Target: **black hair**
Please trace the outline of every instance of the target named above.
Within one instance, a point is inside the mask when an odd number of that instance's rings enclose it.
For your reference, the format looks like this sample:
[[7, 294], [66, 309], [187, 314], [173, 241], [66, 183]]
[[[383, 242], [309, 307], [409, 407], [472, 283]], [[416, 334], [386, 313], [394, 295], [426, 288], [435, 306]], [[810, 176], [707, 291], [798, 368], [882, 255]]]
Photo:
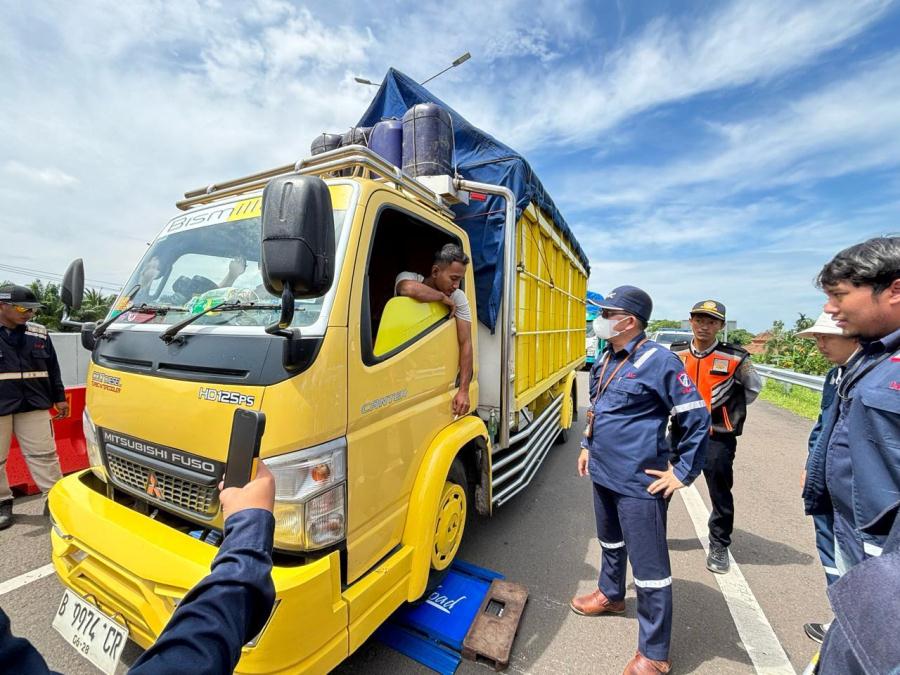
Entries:
[[848, 282], [855, 286], [871, 286], [874, 295], [882, 292], [900, 277], [900, 235], [890, 237], [876, 237], [842, 250], [826, 263], [816, 278], [817, 287], [825, 289], [836, 285], [841, 282]]
[[458, 262], [467, 265], [470, 261], [469, 257], [465, 254], [461, 247], [455, 244], [450, 243], [444, 245], [439, 251], [435, 253], [434, 264], [443, 267], [450, 265], [454, 262]]

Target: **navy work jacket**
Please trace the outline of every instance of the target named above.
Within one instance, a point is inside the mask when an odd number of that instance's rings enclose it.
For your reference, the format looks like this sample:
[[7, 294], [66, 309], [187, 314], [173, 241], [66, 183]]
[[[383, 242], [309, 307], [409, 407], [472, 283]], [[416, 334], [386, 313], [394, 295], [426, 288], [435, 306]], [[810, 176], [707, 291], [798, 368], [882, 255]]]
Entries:
[[[862, 532], [862, 541], [878, 545], [881, 539], [864, 531], [881, 518], [900, 498], [900, 354], [900, 329], [881, 339], [861, 343], [861, 349], [846, 369], [838, 389], [838, 395], [849, 397], [849, 403], [845, 404], [849, 434], [848, 440], [852, 473], [850, 478], [855, 527]], [[807, 480], [803, 493], [805, 510], [809, 514], [831, 513], [833, 508], [826, 484], [826, 457], [828, 445], [841, 408], [837, 399], [823, 418], [822, 430], [807, 461]]]
[[[192, 588], [182, 600], [154, 645], [140, 656], [129, 670], [130, 675], [165, 675], [188, 672], [194, 675], [232, 673], [240, 658], [242, 646], [262, 630], [272, 611], [275, 593], [271, 577], [274, 516], [264, 509], [248, 509], [231, 515], [225, 523], [225, 538], [211, 565], [211, 572]], [[0, 609], [0, 672], [27, 675], [42, 675], [50, 672], [43, 658], [27, 640], [11, 636], [8, 617]]]
[[39, 324], [30, 322], [9, 331], [0, 325], [0, 416], [49, 409], [56, 403], [65, 401], [65, 391], [56, 354], [46, 328]]
[[811, 453], [816, 449], [818, 439], [821, 434], [823, 426], [823, 422], [829, 414], [834, 404], [836, 397], [837, 385], [843, 366], [835, 366], [826, 374], [823, 388], [820, 413], [814, 426], [810, 434], [808, 442], [808, 452]]
[[897, 627], [900, 623], [900, 518], [896, 518], [900, 507], [899, 501], [869, 528], [882, 536], [887, 535], [882, 555], [865, 561], [855, 566], [827, 589], [835, 618], [827, 633], [821, 649], [817, 675], [877, 675], [900, 672], [900, 643], [897, 639]]
[[[652, 495], [646, 489], [657, 478], [645, 473], [645, 469], [666, 470], [672, 450], [677, 458], [673, 473], [684, 485], [689, 485], [699, 474], [702, 468], [709, 436], [710, 416], [706, 405], [679, 358], [665, 347], [651, 341], [636, 347], [646, 337], [642, 332], [617, 353], [610, 344], [591, 369], [590, 384], [593, 418], [589, 451], [589, 471], [593, 481], [619, 494], [642, 498], [662, 498], [663, 492]], [[670, 417], [675, 418], [682, 432], [675, 448], [671, 448], [666, 432]], [[603, 376], [604, 385], [621, 360], [625, 362], [602, 393], [598, 395], [600, 373], [608, 354], [609, 363]]]

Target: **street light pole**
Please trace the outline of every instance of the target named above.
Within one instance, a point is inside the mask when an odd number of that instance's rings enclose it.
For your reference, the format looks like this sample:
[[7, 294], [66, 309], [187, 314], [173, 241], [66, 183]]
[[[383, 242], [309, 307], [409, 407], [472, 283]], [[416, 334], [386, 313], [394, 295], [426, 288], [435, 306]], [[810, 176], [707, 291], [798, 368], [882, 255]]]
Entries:
[[432, 76], [428, 78], [419, 84], [423, 85], [441, 75], [451, 69], [460, 65], [471, 58], [471, 54], [469, 52], [465, 52], [451, 63], [451, 65]]
[[[451, 62], [451, 65], [420, 83], [422, 86], [451, 69], [460, 65], [470, 59], [472, 55], [468, 52], [466, 52]], [[354, 81], [360, 84], [372, 86], [380, 87], [381, 85], [359, 76], [354, 76]]]

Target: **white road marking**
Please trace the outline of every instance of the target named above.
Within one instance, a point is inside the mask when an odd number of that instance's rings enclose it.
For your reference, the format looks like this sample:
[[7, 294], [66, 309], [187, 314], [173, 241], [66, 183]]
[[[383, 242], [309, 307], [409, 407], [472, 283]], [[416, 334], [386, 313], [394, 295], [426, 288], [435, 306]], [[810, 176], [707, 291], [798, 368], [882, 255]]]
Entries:
[[0, 584], [0, 596], [15, 590], [33, 582], [54, 574], [54, 568], [52, 564], [47, 564], [1, 583]]
[[[795, 675], [797, 674], [738, 566], [729, 552], [730, 570], [727, 574], [713, 574], [724, 597], [740, 637], [754, 665], [756, 672], [765, 675]], [[708, 523], [709, 513], [696, 487], [692, 486], [679, 491], [692, 521], [697, 535], [705, 551], [708, 552]]]

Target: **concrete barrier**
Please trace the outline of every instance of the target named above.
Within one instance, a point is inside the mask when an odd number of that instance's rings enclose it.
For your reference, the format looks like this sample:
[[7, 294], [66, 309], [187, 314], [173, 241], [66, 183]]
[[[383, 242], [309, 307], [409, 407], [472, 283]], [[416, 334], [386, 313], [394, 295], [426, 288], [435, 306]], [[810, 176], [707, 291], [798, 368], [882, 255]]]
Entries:
[[[74, 333], [50, 333], [51, 340], [58, 357], [63, 381], [66, 388], [66, 397], [69, 404], [69, 412], [65, 418], [53, 422], [54, 436], [63, 475], [86, 468], [89, 464], [82, 427], [82, 414], [84, 409], [86, 374], [91, 354], [81, 346], [80, 334]], [[6, 468], [10, 486], [17, 492], [27, 494], [35, 494], [38, 490], [31, 477], [23, 458], [16, 438], [13, 437]]]

